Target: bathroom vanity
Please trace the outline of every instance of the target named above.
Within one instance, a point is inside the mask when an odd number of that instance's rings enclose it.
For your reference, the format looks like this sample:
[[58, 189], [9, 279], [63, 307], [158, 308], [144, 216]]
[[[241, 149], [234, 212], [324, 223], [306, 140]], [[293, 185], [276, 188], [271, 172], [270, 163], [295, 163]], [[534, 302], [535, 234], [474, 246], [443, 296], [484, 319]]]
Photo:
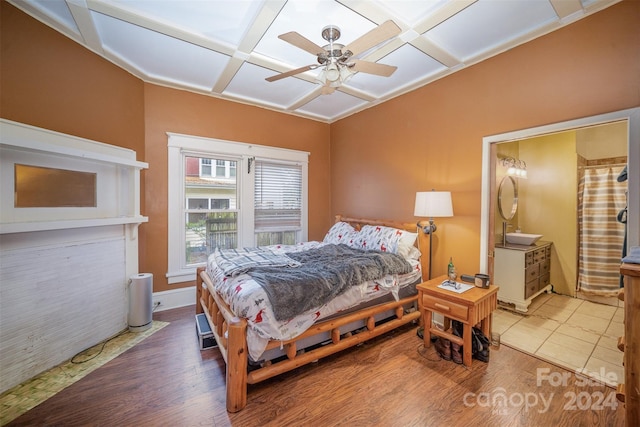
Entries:
[[551, 290], [550, 278], [551, 242], [539, 241], [532, 245], [500, 244], [495, 245], [494, 270], [494, 283], [499, 286], [498, 300], [507, 303], [515, 305], [515, 309], [520, 312], [527, 312], [532, 300], [543, 292]]

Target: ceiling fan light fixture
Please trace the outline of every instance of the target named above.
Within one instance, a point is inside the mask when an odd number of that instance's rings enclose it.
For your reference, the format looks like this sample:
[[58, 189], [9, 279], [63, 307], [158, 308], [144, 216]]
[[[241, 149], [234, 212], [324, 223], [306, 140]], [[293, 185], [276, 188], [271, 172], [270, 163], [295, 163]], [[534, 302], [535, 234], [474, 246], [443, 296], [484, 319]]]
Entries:
[[340, 69], [340, 81], [343, 83], [347, 81], [354, 73], [352, 69], [347, 66], [342, 66]]
[[332, 63], [328, 65], [327, 66], [325, 70], [325, 76], [327, 81], [334, 82], [339, 81], [341, 74], [337, 64], [336, 63]]

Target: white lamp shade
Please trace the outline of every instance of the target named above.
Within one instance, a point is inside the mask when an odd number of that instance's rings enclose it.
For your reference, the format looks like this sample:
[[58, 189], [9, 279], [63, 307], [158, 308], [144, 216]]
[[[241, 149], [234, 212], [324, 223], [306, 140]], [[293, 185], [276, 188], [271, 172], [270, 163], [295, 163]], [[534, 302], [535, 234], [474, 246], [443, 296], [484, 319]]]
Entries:
[[419, 217], [427, 217], [431, 218], [436, 217], [453, 217], [453, 212], [451, 194], [450, 192], [430, 191], [426, 192], [417, 192], [415, 203], [414, 216]]

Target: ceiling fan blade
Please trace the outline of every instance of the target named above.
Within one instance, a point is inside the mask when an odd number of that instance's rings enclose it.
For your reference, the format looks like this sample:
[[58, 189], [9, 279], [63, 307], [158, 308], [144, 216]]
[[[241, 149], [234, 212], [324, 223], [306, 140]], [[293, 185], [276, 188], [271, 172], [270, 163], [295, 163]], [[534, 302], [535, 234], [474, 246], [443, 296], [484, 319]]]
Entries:
[[309, 65], [292, 70], [285, 72], [264, 79], [270, 82], [276, 81], [296, 74], [297, 74], [317, 68], [320, 65], [313, 64]]
[[354, 57], [355, 56], [401, 33], [401, 29], [391, 19], [382, 24], [357, 39], [345, 47], [343, 51], [351, 51]]
[[353, 60], [349, 62], [354, 64], [352, 68], [355, 71], [388, 77], [392, 75], [398, 67], [368, 61], [360, 60]]
[[285, 33], [278, 36], [281, 39], [295, 46], [312, 54], [317, 55], [326, 53], [324, 49], [293, 30], [292, 32]]

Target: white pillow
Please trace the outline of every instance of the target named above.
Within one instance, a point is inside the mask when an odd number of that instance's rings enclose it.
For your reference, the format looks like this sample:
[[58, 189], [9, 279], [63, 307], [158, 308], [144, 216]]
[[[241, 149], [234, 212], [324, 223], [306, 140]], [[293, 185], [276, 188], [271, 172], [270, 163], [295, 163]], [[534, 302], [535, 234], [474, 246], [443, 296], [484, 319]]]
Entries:
[[323, 242], [328, 243], [334, 244], [338, 244], [342, 243], [352, 247], [358, 235], [358, 231], [353, 227], [349, 224], [345, 222], [339, 222], [334, 224], [324, 237]]
[[421, 255], [420, 251], [415, 246], [415, 242], [417, 238], [418, 233], [409, 232], [405, 230], [401, 230], [402, 232], [398, 245], [398, 254], [402, 256], [406, 259], [419, 259]]

